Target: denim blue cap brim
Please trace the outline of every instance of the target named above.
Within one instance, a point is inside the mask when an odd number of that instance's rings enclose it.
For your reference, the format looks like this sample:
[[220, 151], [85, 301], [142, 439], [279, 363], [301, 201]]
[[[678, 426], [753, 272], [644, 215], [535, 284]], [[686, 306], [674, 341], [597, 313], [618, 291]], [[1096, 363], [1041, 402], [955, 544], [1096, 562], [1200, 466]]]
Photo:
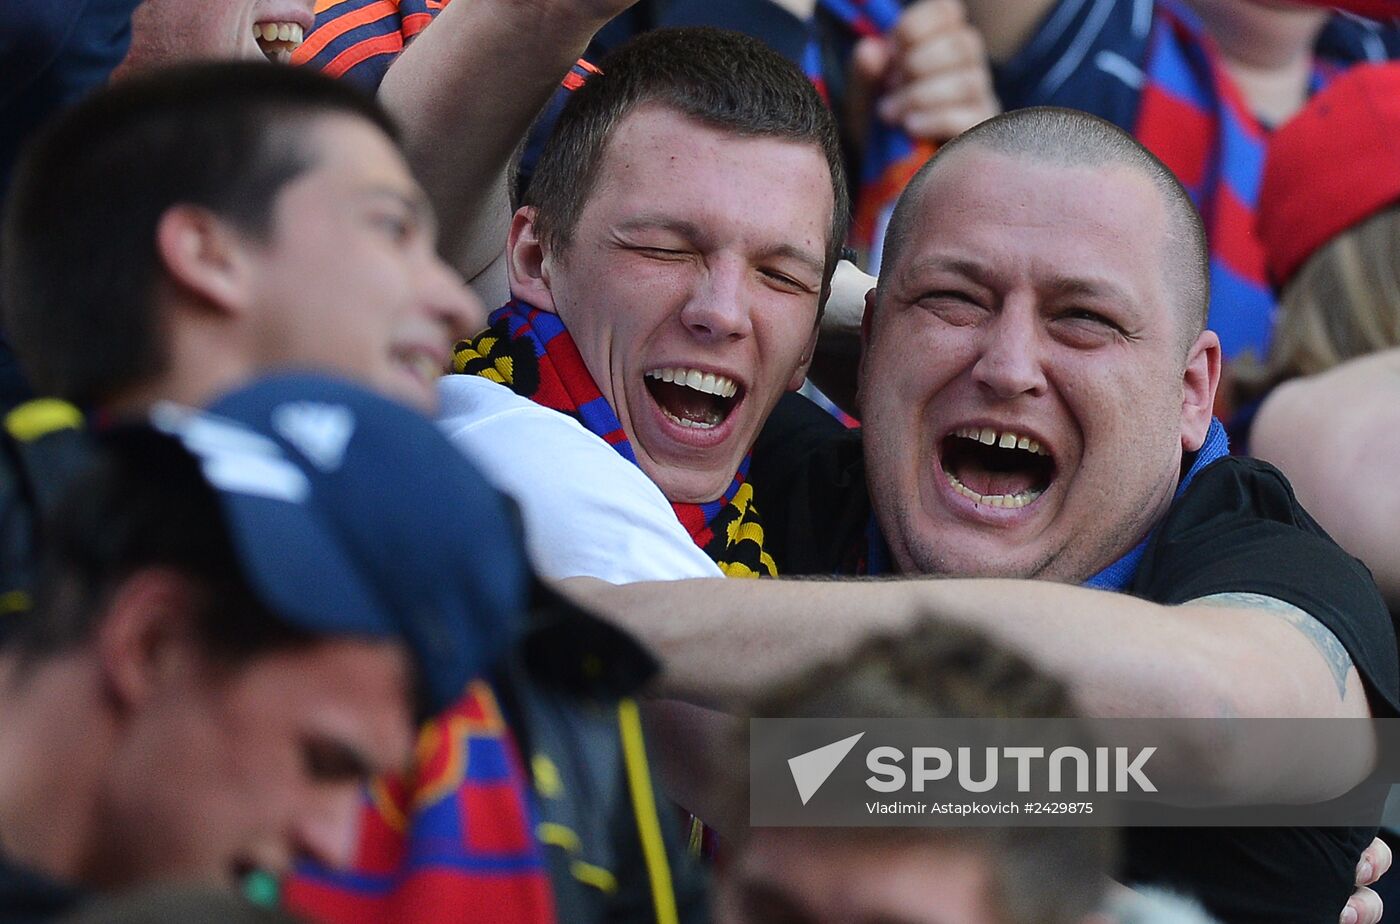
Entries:
[[168, 426], [201, 461], [205, 477], [217, 491], [248, 580], [263, 601], [292, 624], [317, 633], [401, 638], [412, 652], [430, 708], [441, 709], [459, 697], [471, 679], [489, 673], [522, 633], [532, 575], [512, 508], [424, 416], [354, 385], [320, 375], [282, 375], [261, 380], [215, 401], [207, 412]]

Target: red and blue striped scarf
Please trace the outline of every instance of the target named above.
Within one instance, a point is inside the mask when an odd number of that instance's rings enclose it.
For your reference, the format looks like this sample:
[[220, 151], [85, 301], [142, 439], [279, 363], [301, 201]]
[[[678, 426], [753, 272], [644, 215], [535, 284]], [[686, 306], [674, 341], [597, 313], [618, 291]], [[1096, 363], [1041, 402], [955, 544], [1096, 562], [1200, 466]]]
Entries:
[[[872, 116], [864, 150], [852, 224], [852, 243], [868, 255], [867, 270], [877, 274], [879, 263], [879, 243], [898, 196], [917, 171], [936, 152], [936, 144], [914, 139], [902, 129]], [[842, 23], [857, 37], [881, 36], [895, 27], [903, 8], [899, 0], [818, 0], [821, 7]], [[824, 98], [829, 99], [822, 67], [820, 44], [814, 34], [806, 48], [804, 69]]]
[[430, 24], [450, 0], [352, 0], [340, 3], [317, 0], [315, 26], [291, 57], [294, 65], [308, 64], [334, 78], [367, 70], [366, 83], [376, 85], [388, 66], [411, 40]]
[[[458, 344], [454, 351], [454, 372], [482, 376], [504, 385], [537, 403], [568, 414], [605, 441], [630, 462], [637, 464], [636, 456], [618, 418], [597, 387], [569, 333], [556, 315], [515, 300], [492, 313], [489, 328], [475, 338]], [[728, 577], [776, 576], [777, 568], [770, 554], [763, 549], [763, 531], [746, 477], [750, 460], [747, 454], [721, 498], [702, 504], [672, 502], [673, 511], [696, 545], [706, 552]]]
[[420, 924], [458, 924], [465, 921], [499, 924], [552, 924], [557, 920], [549, 877], [538, 841], [525, 771], [489, 684], [476, 680], [454, 706], [424, 726], [419, 738], [412, 776], [380, 779], [371, 784], [363, 807], [358, 850], [349, 871], [330, 871], [304, 863], [285, 885], [284, 902], [290, 910], [310, 920], [338, 924], [388, 924], [407, 920]]
[[[303, 43], [292, 54], [291, 64], [309, 66], [333, 77], [349, 79], [353, 83], [371, 90], [378, 86], [388, 68], [403, 50], [450, 4], [451, 0], [317, 0], [315, 24]], [[567, 91], [576, 90], [596, 68], [580, 59], [561, 83]], [[549, 105], [557, 112], [563, 101], [557, 97]]]
[[[1224, 69], [1213, 43], [1193, 12], [1174, 0], [1158, 0], [1146, 62], [1146, 78], [1134, 133], [1140, 142], [1158, 156], [1185, 185], [1205, 222], [1210, 250], [1211, 328], [1218, 333], [1227, 359], [1249, 351], [1260, 357], [1266, 352], [1276, 303], [1268, 282], [1263, 248], [1255, 229], [1255, 218], [1269, 134], [1249, 110], [1240, 91]], [[1313, 91], [1319, 88], [1327, 74], [1320, 65], [1314, 72]]]

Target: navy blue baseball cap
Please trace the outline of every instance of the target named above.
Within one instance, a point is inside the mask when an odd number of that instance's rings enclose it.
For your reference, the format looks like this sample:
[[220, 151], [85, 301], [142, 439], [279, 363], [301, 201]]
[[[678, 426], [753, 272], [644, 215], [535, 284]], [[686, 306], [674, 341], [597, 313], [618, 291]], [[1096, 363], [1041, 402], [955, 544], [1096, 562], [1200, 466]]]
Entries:
[[533, 581], [513, 505], [490, 485], [427, 417], [348, 382], [317, 375], [289, 374], [266, 378], [221, 397], [204, 411], [162, 403], [151, 412], [151, 426], [177, 439], [198, 461], [206, 481], [218, 495], [245, 577], [260, 600], [277, 616], [310, 633], [402, 639], [413, 655], [425, 704], [433, 712], [457, 700], [470, 680], [490, 672], [522, 635]]

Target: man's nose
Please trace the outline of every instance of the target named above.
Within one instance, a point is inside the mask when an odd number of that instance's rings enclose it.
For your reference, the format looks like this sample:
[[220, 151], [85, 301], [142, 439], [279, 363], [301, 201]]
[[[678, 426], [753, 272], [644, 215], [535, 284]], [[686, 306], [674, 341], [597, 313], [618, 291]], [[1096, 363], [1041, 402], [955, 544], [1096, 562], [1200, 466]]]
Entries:
[[292, 834], [294, 854], [304, 856], [329, 869], [345, 869], [354, 861], [357, 849], [361, 814], [363, 805], [362, 786], [357, 784], [336, 784], [317, 787], [320, 791], [309, 795], [302, 811], [295, 819]]
[[1047, 386], [1044, 370], [1041, 339], [1037, 316], [1033, 306], [1007, 303], [994, 322], [985, 328], [978, 358], [972, 369], [974, 381], [999, 399], [1006, 400], [1021, 396], [1043, 394]]
[[745, 292], [746, 272], [740, 261], [717, 258], [710, 261], [681, 312], [681, 321], [692, 335], [704, 341], [720, 342], [740, 340], [752, 335], [751, 301]]

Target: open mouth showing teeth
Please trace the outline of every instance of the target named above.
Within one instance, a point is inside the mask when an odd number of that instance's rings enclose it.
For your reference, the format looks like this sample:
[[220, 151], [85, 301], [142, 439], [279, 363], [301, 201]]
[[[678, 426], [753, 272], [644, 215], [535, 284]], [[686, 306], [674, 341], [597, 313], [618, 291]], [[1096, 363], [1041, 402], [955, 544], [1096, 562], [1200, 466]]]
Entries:
[[1004, 508], [1019, 508], [1027, 506], [1041, 496], [1054, 480], [1055, 464], [1052, 456], [1033, 439], [1010, 431], [999, 431], [992, 428], [963, 427], [944, 438], [941, 448], [941, 463], [954, 490], [978, 504]]
[[274, 63], [288, 64], [293, 51], [302, 44], [304, 36], [302, 25], [291, 22], [266, 22], [254, 24], [252, 28], [254, 37], [265, 56]]
[[709, 430], [722, 424], [739, 401], [740, 386], [729, 378], [684, 367], [652, 369], [645, 374], [646, 387], [664, 414], [673, 422], [685, 428]]

